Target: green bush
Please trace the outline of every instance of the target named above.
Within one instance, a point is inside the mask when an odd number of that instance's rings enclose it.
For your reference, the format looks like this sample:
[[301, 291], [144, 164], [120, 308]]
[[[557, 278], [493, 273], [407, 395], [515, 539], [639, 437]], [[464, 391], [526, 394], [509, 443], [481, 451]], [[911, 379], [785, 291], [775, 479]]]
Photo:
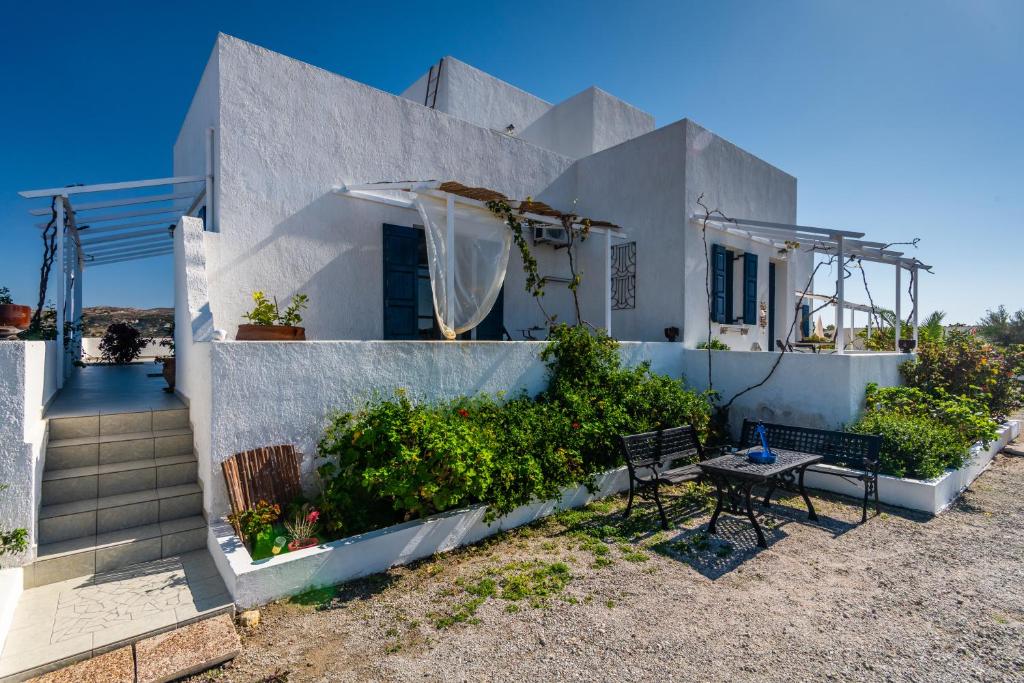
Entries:
[[648, 364], [627, 368], [622, 366], [615, 340], [577, 327], [555, 326], [541, 356], [548, 368], [548, 387], [534, 399], [525, 395], [465, 397], [431, 404], [416, 404], [402, 392], [389, 399], [376, 399], [360, 412], [335, 415], [319, 444], [319, 454], [327, 459], [318, 469], [323, 489], [317, 505], [329, 534], [347, 535], [476, 503], [488, 505], [488, 516], [502, 515], [531, 501], [556, 499], [563, 487], [592, 483], [593, 475], [621, 463], [616, 435], [690, 423], [704, 436], [710, 419], [710, 405], [706, 397], [687, 390], [680, 381], [652, 373]]
[[961, 468], [971, 447], [978, 441], [987, 444], [996, 437], [998, 423], [989, 416], [987, 407], [983, 402], [963, 396], [952, 396], [939, 387], [933, 395], [914, 387], [903, 386], [882, 388], [871, 382], [866, 389], [865, 414], [849, 429], [854, 432], [876, 434], [883, 437], [881, 457], [882, 472], [896, 476], [929, 479], [940, 475], [946, 468]]
[[940, 390], [956, 396], [965, 396], [983, 402], [993, 417], [1004, 418], [1021, 405], [1024, 398], [1024, 385], [1017, 379], [1019, 359], [1016, 352], [1000, 350], [967, 331], [949, 331], [943, 344], [929, 344], [920, 348], [916, 359], [903, 364], [900, 369], [907, 385], [932, 394]]
[[931, 417], [883, 411], [869, 411], [849, 429], [853, 432], [881, 435], [883, 441], [881, 455], [881, 470], [884, 474], [919, 479], [929, 479], [939, 476], [948, 468], [961, 467], [968, 450], [960, 441], [955, 429]]

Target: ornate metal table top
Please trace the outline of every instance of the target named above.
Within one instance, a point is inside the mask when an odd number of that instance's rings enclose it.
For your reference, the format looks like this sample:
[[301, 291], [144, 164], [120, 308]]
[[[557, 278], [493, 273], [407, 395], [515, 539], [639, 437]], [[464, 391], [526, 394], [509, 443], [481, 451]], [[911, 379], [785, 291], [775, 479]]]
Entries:
[[766, 480], [788, 471], [819, 462], [823, 460], [823, 456], [775, 448], [771, 451], [777, 455], [776, 462], [769, 464], [761, 464], [750, 462], [746, 455], [749, 450], [760, 450], [760, 448], [743, 449], [735, 454], [728, 454], [698, 463], [703, 470], [711, 474], [719, 474], [731, 477], [738, 477], [751, 479]]

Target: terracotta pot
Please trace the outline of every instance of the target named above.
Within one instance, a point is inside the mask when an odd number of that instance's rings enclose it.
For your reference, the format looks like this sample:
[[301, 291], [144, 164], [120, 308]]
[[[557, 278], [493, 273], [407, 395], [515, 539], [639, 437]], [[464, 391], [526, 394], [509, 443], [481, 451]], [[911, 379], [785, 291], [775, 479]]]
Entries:
[[288, 549], [293, 552], [299, 550], [316, 546], [319, 542], [316, 537], [292, 540], [288, 544]]
[[161, 360], [163, 366], [162, 371], [163, 376], [168, 386], [168, 389], [173, 392], [175, 388], [176, 374], [176, 365], [174, 357], [168, 357]]
[[12, 327], [23, 330], [29, 326], [31, 319], [32, 309], [28, 306], [13, 304], [0, 304], [0, 327]]
[[243, 324], [238, 326], [238, 331], [236, 335], [236, 340], [241, 341], [305, 341], [305, 328], [301, 327], [277, 325], [268, 326], [264, 325]]

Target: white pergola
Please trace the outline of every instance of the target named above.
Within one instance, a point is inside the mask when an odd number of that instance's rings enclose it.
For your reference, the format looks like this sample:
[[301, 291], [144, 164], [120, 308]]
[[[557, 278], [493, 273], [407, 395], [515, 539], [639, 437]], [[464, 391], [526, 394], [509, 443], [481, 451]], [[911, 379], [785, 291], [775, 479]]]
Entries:
[[[815, 295], [806, 297], [835, 299], [836, 353], [843, 354], [845, 345], [845, 310], [854, 307], [845, 300], [845, 265], [847, 258], [854, 257], [860, 260], [895, 266], [895, 343], [898, 350], [901, 331], [901, 276], [904, 269], [910, 270], [913, 284], [912, 296], [914, 304], [912, 311], [913, 340], [917, 343], [919, 315], [919, 270], [930, 270], [930, 266], [912, 257], [906, 257], [902, 251], [892, 250], [888, 244], [863, 240], [866, 233], [741, 218], [728, 218], [718, 215], [693, 214], [690, 222], [719, 230], [726, 233], [738, 235], [780, 249], [789, 249], [792, 243], [798, 243], [808, 251], [835, 256], [838, 267], [835, 296]], [[873, 313], [876, 309], [865, 307]]]
[[[18, 192], [23, 197], [29, 199], [48, 198], [51, 202], [51, 207], [33, 208], [28, 212], [33, 216], [50, 216], [57, 230], [55, 261], [57, 266], [56, 309], [58, 388], [62, 385], [70, 367], [66, 355], [78, 358], [81, 354], [81, 334], [79, 326], [71, 339], [71, 347], [66, 349], [62, 332], [68, 319], [81, 326], [83, 271], [90, 268], [167, 255], [173, 252], [173, 231], [182, 216], [196, 215], [202, 205], [207, 203], [207, 221], [212, 219], [213, 176], [211, 158], [207, 159], [207, 175], [168, 177], [134, 181], [60, 187]], [[125, 191], [147, 189], [154, 193], [123, 196]], [[35, 229], [45, 229], [51, 222], [34, 222]], [[99, 200], [87, 202], [79, 201], [87, 197]]]
[[[447, 211], [446, 236], [448, 260], [447, 277], [447, 291], [454, 291], [454, 264], [455, 204], [487, 209], [486, 202], [439, 189], [447, 183], [435, 180], [427, 181], [385, 182], [345, 185], [332, 188], [333, 194], [345, 196], [416, 210], [411, 195], [418, 193], [445, 200]], [[605, 331], [611, 336], [612, 289], [612, 238], [625, 238], [626, 234], [621, 229], [591, 225], [590, 232], [603, 235], [605, 252], [604, 259], [604, 299], [603, 316]], [[540, 227], [564, 228], [560, 218], [526, 211], [518, 214], [524, 219]], [[510, 208], [519, 209], [524, 202], [509, 199]], [[583, 218], [581, 217], [574, 225], [582, 225]]]

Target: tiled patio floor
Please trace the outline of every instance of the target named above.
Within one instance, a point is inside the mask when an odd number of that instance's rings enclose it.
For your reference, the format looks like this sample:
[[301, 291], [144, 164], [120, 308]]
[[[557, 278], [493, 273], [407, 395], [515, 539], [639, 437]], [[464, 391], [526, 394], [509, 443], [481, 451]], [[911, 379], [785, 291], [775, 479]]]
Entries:
[[36, 674], [114, 649], [145, 636], [175, 628], [211, 615], [233, 610], [233, 603], [206, 549], [178, 556], [136, 565], [123, 569], [26, 590], [20, 598], [0, 660], [0, 680], [30, 671]]
[[165, 381], [161, 375], [162, 366], [151, 362], [119, 366], [93, 365], [75, 369], [46, 412], [46, 419], [127, 412], [171, 410], [184, 409], [184, 405], [174, 394], [164, 391]]

